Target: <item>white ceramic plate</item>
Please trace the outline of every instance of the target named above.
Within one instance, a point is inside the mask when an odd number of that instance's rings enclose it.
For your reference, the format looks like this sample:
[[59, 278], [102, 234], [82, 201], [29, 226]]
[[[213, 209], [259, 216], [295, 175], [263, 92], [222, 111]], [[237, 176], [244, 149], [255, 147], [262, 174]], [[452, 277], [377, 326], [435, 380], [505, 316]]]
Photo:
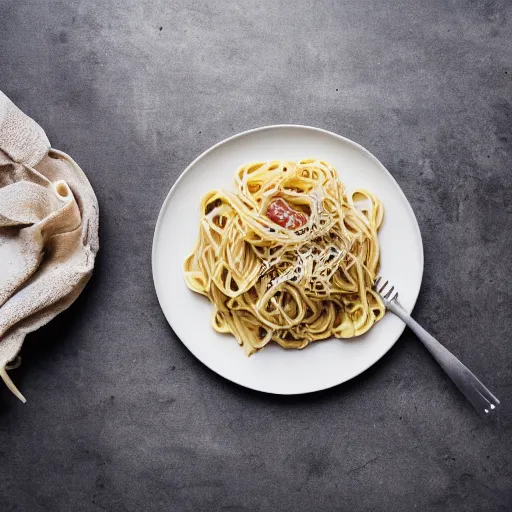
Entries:
[[182, 269], [184, 259], [194, 246], [198, 232], [200, 200], [204, 193], [215, 188], [234, 188], [233, 179], [236, 169], [244, 163], [257, 160], [318, 158], [327, 161], [336, 168], [348, 191], [361, 187], [373, 192], [382, 200], [385, 210], [385, 221], [379, 233], [381, 245], [381, 273], [399, 290], [401, 303], [411, 312], [419, 293], [423, 270], [423, 252], [421, 236], [415, 216], [406, 198], [395, 180], [379, 161], [363, 147], [334, 133], [306, 126], [278, 125], [247, 131], [216, 144], [190, 164], [173, 186], [162, 206], [155, 231], [152, 256], [154, 282], [161, 307], [171, 327], [190, 351], [209, 368], [227, 379], [251, 389], [278, 394], [300, 394], [329, 388], [353, 378], [374, 364], [392, 347], [403, 331], [405, 324], [389, 313], [364, 336], [348, 340], [331, 339], [314, 343], [303, 350], [285, 350], [274, 344], [247, 358], [233, 336], [217, 334], [210, 325], [211, 305], [206, 298], [190, 291], [185, 284]]

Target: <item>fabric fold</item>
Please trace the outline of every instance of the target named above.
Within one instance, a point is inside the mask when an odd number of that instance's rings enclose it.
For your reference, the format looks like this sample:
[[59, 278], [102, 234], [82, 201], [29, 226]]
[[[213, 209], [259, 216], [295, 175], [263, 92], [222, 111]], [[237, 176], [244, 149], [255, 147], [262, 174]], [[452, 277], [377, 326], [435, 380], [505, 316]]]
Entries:
[[92, 187], [80, 167], [66, 154], [50, 148], [50, 143], [41, 127], [17, 108], [4, 94], [0, 92], [0, 376], [15, 395], [25, 402], [23, 396], [16, 387], [7, 372], [18, 355], [26, 335], [44, 325], [73, 303], [84, 288], [92, 273], [99, 245], [98, 234], [98, 203]]

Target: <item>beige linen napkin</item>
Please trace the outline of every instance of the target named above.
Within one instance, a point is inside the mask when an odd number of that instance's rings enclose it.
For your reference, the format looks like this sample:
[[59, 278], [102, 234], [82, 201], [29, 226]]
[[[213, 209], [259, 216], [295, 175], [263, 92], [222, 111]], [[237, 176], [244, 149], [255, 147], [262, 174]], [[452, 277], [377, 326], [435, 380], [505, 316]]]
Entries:
[[7, 371], [21, 349], [26, 334], [44, 325], [74, 302], [91, 276], [98, 247], [98, 203], [91, 185], [78, 165], [67, 155], [51, 148], [45, 133], [37, 123], [23, 113], [0, 91], [0, 376], [12, 392], [23, 401], [25, 400], [8, 375]]

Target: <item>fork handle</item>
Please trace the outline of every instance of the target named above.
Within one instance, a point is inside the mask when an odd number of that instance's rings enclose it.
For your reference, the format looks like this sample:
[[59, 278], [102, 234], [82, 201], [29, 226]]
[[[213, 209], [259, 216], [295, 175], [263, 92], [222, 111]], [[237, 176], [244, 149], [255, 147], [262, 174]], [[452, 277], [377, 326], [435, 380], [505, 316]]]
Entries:
[[409, 315], [405, 311], [398, 303], [392, 302], [386, 305], [388, 309], [406, 323], [409, 327], [416, 335], [442, 368], [477, 411], [484, 416], [488, 416], [495, 412], [499, 401], [466, 366], [462, 363], [448, 350], [422, 327]]

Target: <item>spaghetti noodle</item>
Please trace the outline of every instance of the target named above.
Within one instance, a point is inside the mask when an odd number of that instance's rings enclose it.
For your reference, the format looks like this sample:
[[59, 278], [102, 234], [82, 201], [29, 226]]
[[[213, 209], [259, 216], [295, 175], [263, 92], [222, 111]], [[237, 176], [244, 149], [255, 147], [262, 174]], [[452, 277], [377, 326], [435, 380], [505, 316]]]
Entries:
[[348, 196], [335, 170], [324, 161], [310, 159], [297, 162], [275, 161], [245, 164], [235, 175], [236, 193], [215, 189], [203, 196], [198, 240], [194, 251], [185, 259], [184, 270], [186, 282], [190, 289], [207, 297], [213, 305], [212, 324], [216, 332], [233, 334], [249, 356], [272, 341], [283, 347], [300, 349], [315, 341], [331, 337], [350, 338], [364, 333], [383, 316], [385, 309], [381, 299], [372, 289], [379, 263], [379, 247], [377, 232], [383, 220], [383, 209], [379, 200], [369, 192], [360, 189]]

